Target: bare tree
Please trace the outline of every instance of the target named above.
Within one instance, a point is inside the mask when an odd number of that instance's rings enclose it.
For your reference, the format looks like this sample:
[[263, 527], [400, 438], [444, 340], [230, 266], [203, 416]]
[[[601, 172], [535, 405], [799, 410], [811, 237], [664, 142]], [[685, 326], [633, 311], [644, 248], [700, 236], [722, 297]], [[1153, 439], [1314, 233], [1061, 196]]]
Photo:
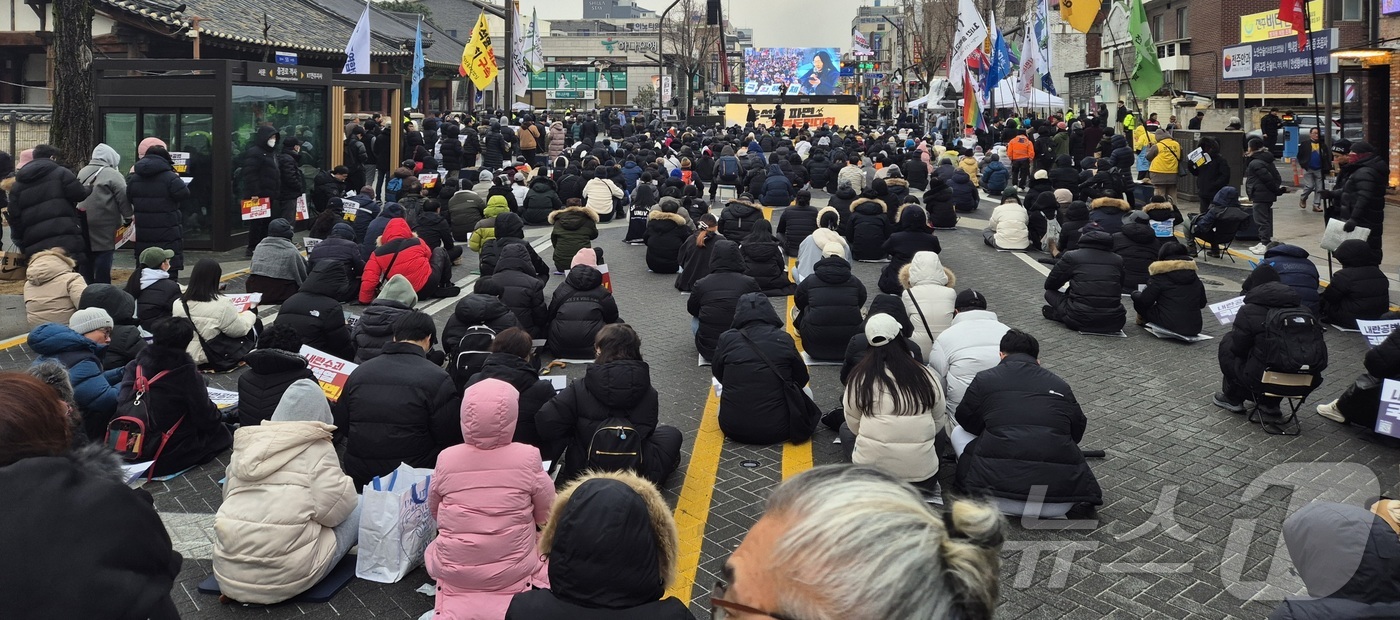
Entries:
[[[904, 0], [904, 11], [913, 28], [906, 34], [920, 37], [922, 52], [919, 62], [913, 63], [913, 70], [922, 82], [929, 85], [934, 74], [942, 73], [946, 75], [958, 14], [958, 0]], [[1025, 14], [1028, 5], [1027, 0], [978, 0], [975, 2], [985, 21], [991, 11], [995, 11], [998, 26], [1008, 41], [1020, 40], [1025, 22]]]
[[668, 20], [665, 26], [662, 52], [675, 66], [684, 81], [677, 86], [685, 92], [687, 114], [693, 106], [693, 91], [691, 85], [697, 77], [705, 75], [707, 68], [717, 61], [719, 40], [722, 26], [710, 26], [705, 23], [704, 3], [697, 0], [682, 0], [673, 11], [679, 16]]
[[632, 102], [633, 105], [644, 110], [652, 108], [656, 105], [658, 94], [655, 88], [649, 84], [640, 87]]
[[50, 126], [50, 143], [58, 149], [60, 163], [75, 170], [85, 164], [95, 143], [94, 127], [95, 107], [92, 70], [92, 25], [94, 10], [91, 0], [56, 0], [53, 5], [54, 29], [52, 46], [54, 86], [52, 122]]

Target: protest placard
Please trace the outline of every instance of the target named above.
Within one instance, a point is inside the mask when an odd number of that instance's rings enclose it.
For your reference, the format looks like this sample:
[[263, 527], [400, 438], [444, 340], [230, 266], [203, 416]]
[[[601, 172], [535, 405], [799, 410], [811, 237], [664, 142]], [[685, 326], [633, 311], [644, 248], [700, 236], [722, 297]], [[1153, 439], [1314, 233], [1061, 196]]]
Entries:
[[262, 198], [254, 197], [241, 201], [241, 219], [245, 220], [262, 219], [271, 217], [271, 212], [270, 199], [265, 197]]
[[210, 399], [219, 409], [223, 409], [237, 405], [239, 401], [239, 397], [238, 392], [234, 391], [224, 390], [212, 387], [207, 387], [207, 391]]
[[225, 298], [229, 300], [236, 307], [239, 312], [249, 310], [253, 305], [261, 302], [262, 293], [245, 293], [239, 294], [226, 295]]
[[1360, 332], [1367, 340], [1369, 346], [1373, 348], [1379, 345], [1393, 331], [1400, 325], [1400, 320], [1386, 320], [1382, 321], [1370, 320], [1363, 320], [1357, 319], [1357, 326]]
[[303, 344], [299, 352], [307, 360], [308, 365], [330, 402], [336, 402], [339, 398], [350, 375], [359, 365]]
[[1385, 378], [1381, 388], [1380, 402], [1376, 425], [1374, 429], [1376, 433], [1400, 438], [1400, 381]]
[[1221, 325], [1228, 325], [1232, 323], [1239, 310], [1244, 304], [1244, 297], [1240, 296], [1227, 300], [1209, 305], [1210, 309]]

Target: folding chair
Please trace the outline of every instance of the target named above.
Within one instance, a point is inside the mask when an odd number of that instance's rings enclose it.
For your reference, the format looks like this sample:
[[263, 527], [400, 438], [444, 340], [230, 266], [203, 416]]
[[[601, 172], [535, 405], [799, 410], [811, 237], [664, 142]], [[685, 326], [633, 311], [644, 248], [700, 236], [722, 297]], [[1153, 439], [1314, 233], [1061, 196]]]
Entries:
[[[1297, 415], [1307, 396], [1314, 390], [1314, 375], [1298, 373], [1285, 373], [1266, 370], [1262, 375], [1254, 401], [1257, 405], [1248, 412], [1248, 421], [1260, 423], [1262, 429], [1268, 434], [1293, 436], [1301, 433]], [[1259, 396], [1279, 397], [1281, 406], [1286, 403], [1288, 412], [1284, 420], [1280, 422], [1265, 421], [1259, 413], [1257, 404]]]
[[[1229, 259], [1233, 263], [1237, 262], [1229, 251], [1234, 241], [1239, 228], [1243, 226], [1244, 222], [1240, 222], [1232, 226], [1228, 225], [1218, 226], [1216, 230], [1216, 234], [1228, 239], [1222, 243], [1218, 241], [1215, 245], [1220, 255]], [[1192, 234], [1191, 235], [1191, 240], [1197, 247], [1199, 251], [1207, 251], [1211, 249], [1211, 243]], [[1205, 260], [1208, 254], [1199, 254], [1201, 260]], [[1192, 228], [1188, 227], [1188, 235]], [[1194, 224], [1194, 217], [1191, 223]]]
[[[716, 188], [716, 198], [722, 201], [729, 199], [737, 199], [740, 193], [736, 184], [731, 184], [719, 183]], [[732, 197], [726, 198], [725, 193], [726, 189], [732, 192]]]

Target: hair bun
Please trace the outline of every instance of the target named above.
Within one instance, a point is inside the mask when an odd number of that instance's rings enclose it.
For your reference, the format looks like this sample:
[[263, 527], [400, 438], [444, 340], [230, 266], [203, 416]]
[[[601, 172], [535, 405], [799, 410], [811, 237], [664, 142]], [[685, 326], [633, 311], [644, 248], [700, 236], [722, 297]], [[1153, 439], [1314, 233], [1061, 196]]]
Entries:
[[950, 539], [956, 539], [979, 547], [992, 548], [999, 547], [1005, 540], [1005, 521], [999, 511], [987, 504], [963, 501], [953, 502], [943, 514], [943, 521]]

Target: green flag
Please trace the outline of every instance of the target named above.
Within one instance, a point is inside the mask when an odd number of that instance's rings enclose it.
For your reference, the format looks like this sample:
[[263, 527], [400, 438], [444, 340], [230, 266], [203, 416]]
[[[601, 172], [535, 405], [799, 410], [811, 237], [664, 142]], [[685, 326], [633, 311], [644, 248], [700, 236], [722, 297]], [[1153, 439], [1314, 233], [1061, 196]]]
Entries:
[[1136, 59], [1133, 72], [1130, 78], [1130, 84], [1136, 98], [1145, 98], [1152, 95], [1164, 85], [1164, 79], [1151, 34], [1142, 0], [1133, 0], [1129, 24], [1129, 32], [1133, 45]]

